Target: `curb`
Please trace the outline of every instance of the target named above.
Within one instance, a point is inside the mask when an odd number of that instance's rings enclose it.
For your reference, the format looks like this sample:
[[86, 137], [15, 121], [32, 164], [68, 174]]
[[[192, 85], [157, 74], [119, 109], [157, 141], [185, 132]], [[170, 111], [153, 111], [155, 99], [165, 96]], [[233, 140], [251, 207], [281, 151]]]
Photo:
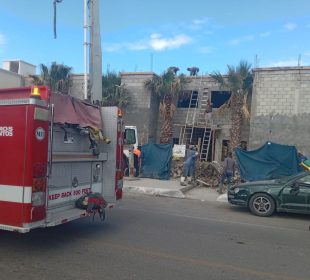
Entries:
[[180, 191], [184, 194], [189, 191], [195, 188], [197, 186], [193, 185], [189, 185], [185, 186], [181, 188], [180, 187]]
[[227, 193], [226, 193], [219, 195], [216, 201], [219, 202], [223, 202], [228, 203], [228, 197]]
[[185, 196], [181, 190], [175, 190], [160, 188], [145, 187], [131, 186], [125, 186], [124, 189], [125, 192], [128, 192], [142, 194], [157, 196], [161, 196], [179, 198], [185, 198]]

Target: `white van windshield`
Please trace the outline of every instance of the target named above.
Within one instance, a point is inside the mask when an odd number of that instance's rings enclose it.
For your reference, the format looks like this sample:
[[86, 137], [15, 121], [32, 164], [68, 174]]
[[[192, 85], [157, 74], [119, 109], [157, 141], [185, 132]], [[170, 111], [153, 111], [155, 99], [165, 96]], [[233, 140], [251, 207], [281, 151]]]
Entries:
[[126, 128], [125, 131], [124, 138], [124, 142], [125, 144], [129, 144], [131, 145], [136, 143], [136, 137], [135, 130], [133, 129]]

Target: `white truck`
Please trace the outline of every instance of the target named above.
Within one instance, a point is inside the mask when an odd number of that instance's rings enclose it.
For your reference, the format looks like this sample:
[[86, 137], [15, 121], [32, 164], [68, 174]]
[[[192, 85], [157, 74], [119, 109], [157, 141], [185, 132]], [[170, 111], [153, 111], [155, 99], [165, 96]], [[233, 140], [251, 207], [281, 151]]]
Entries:
[[130, 170], [130, 168], [134, 169], [134, 157], [133, 153], [134, 149], [138, 148], [138, 139], [137, 128], [136, 126], [132, 126], [126, 125], [124, 131], [124, 175], [129, 176]]

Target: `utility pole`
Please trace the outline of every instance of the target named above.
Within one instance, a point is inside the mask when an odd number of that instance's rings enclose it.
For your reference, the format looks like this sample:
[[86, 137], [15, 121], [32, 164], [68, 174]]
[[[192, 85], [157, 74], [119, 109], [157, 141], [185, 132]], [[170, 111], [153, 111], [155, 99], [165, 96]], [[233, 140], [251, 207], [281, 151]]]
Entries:
[[90, 87], [90, 97], [93, 104], [99, 104], [102, 99], [102, 53], [101, 46], [100, 23], [100, 0], [89, 0], [90, 32], [89, 56], [90, 58], [89, 65]]
[[[83, 90], [84, 99], [90, 101], [95, 104], [100, 104], [100, 101], [102, 101], [102, 55], [101, 46], [100, 23], [100, 0], [84, 0], [84, 26], [83, 24], [84, 32], [84, 92]], [[56, 31], [56, 7], [57, 3], [60, 3], [64, 0], [53, 0], [54, 10], [54, 36], [56, 40], [57, 36]]]
[[89, 100], [88, 91], [88, 44], [89, 46], [88, 39], [88, 27], [89, 29], [88, 20], [88, 12], [87, 14], [88, 8], [88, 0], [84, 0], [84, 27], [83, 25], [84, 31], [84, 98], [85, 100]]

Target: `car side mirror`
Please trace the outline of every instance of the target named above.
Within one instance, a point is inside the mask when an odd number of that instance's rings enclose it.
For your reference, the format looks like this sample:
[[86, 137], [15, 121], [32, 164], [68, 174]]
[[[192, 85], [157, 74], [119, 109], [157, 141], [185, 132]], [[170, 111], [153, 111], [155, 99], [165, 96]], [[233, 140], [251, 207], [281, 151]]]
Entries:
[[291, 187], [290, 194], [296, 196], [299, 192], [299, 188], [300, 190], [299, 184], [298, 182], [294, 182]]

